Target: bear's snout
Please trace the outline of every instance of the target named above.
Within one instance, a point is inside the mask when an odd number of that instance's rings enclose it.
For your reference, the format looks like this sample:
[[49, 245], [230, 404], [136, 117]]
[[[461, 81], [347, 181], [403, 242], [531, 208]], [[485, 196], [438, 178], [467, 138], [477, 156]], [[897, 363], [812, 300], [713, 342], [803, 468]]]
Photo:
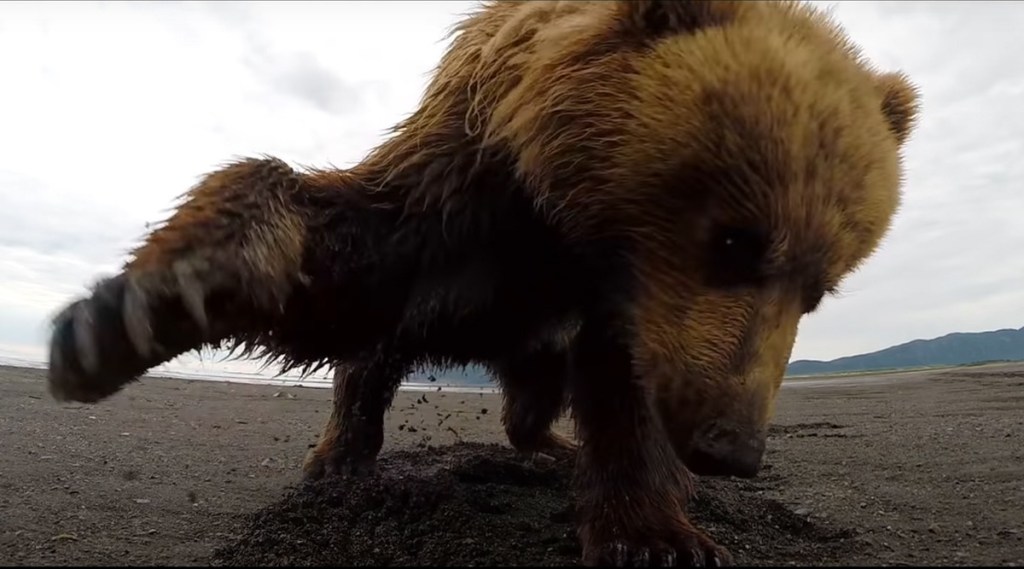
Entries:
[[743, 478], [753, 478], [761, 468], [765, 446], [766, 432], [762, 429], [745, 428], [727, 421], [716, 420], [695, 432], [690, 451], [684, 462], [689, 470], [695, 474], [706, 476], [733, 476]]

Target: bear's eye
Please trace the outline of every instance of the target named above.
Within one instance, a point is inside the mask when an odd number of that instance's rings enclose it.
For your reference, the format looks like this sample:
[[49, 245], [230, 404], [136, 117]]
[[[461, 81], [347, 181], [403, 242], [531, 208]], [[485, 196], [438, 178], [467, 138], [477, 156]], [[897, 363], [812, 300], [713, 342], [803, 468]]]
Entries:
[[764, 280], [763, 258], [768, 248], [768, 241], [764, 234], [758, 230], [738, 227], [723, 226], [716, 229], [712, 234], [708, 260], [710, 284], [723, 287], [756, 286]]

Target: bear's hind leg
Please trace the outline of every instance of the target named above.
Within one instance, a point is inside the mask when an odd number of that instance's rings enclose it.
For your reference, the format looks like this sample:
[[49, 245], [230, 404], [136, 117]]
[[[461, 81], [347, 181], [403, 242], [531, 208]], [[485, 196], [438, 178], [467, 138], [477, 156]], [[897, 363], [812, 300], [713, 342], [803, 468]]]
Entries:
[[340, 364], [336, 367], [333, 380], [333, 409], [317, 444], [308, 454], [303, 467], [305, 480], [317, 480], [331, 475], [352, 476], [367, 476], [375, 473], [376, 459], [383, 445], [385, 412], [389, 409], [398, 386], [410, 369], [402, 363], [383, 351], [368, 359]]
[[552, 430], [552, 426], [566, 408], [567, 352], [552, 348], [543, 348], [524, 355], [493, 364], [492, 368], [502, 389], [503, 401], [502, 420], [509, 442], [515, 450], [528, 455], [563, 453], [574, 451], [576, 446], [572, 440]]

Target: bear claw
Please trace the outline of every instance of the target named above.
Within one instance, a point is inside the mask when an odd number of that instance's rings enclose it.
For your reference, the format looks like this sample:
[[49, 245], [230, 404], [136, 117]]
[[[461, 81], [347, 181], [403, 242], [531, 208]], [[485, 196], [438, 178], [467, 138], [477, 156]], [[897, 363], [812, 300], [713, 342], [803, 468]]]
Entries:
[[145, 358], [151, 354], [153, 349], [153, 332], [149, 316], [146, 295], [136, 281], [130, 279], [125, 288], [122, 309], [122, 315], [127, 336], [137, 354]]
[[71, 322], [71, 331], [76, 354], [84, 372], [90, 375], [98, 373], [100, 364], [98, 346], [93, 331], [95, 320], [94, 312], [89, 302], [83, 301], [75, 304], [68, 317]]
[[208, 330], [209, 323], [205, 308], [205, 296], [201, 282], [196, 276], [192, 266], [186, 263], [179, 262], [174, 265], [174, 271], [183, 304], [190, 316], [204, 332]]
[[49, 385], [51, 396], [62, 401], [94, 402], [109, 396], [153, 366], [211, 339], [211, 322], [206, 310], [206, 298], [211, 290], [231, 290], [239, 280], [229, 264], [225, 263], [217, 270], [210, 270], [211, 265], [202, 254], [174, 262], [168, 269], [125, 272], [98, 282], [89, 296], [75, 300], [54, 317], [49, 356]]
[[[49, 349], [49, 364], [48, 385], [51, 396], [60, 401], [96, 402], [109, 396], [162, 360], [169, 353], [157, 340], [155, 326], [159, 322], [163, 334], [178, 348], [187, 348], [198, 339], [193, 326], [185, 325], [176, 317], [160, 321], [154, 320], [153, 309], [163, 307], [162, 287], [157, 280], [141, 281], [136, 275], [122, 274], [98, 282], [90, 296], [75, 300], [54, 317]], [[196, 318], [194, 307], [196, 292], [194, 286], [185, 292], [177, 291], [191, 318]], [[178, 280], [188, 283], [188, 278]]]
[[728, 551], [718, 545], [695, 529], [683, 530], [672, 543], [631, 543], [620, 540], [597, 547], [596, 554], [586, 556], [591, 560], [587, 565], [626, 567], [720, 567], [732, 565], [732, 558]]
[[731, 564], [731, 557], [718, 546], [709, 552], [700, 547], [694, 547], [681, 550], [663, 547], [632, 547], [620, 542], [606, 546], [604, 551], [599, 555], [596, 565], [601, 566], [628, 567], [723, 567]]
[[77, 299], [53, 318], [53, 330], [50, 344], [48, 386], [50, 394], [58, 401], [96, 402], [115, 391], [102, 379], [109, 356], [106, 344], [110, 331], [111, 309], [114, 304], [108, 301], [112, 295], [105, 289], [120, 286], [120, 281], [112, 279], [103, 281], [97, 286], [97, 293], [90, 298]]
[[303, 467], [303, 478], [307, 483], [335, 476], [346, 478], [364, 478], [373, 476], [376, 472], [377, 462], [375, 458], [350, 458], [334, 453], [322, 454], [313, 449], [310, 453]]

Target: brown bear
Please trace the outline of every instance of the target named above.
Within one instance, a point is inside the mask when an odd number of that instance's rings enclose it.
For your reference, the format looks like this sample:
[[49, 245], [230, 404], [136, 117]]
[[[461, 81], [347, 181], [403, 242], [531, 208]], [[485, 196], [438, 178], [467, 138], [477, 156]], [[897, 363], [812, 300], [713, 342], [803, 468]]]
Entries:
[[504, 389], [506, 426], [512, 445], [527, 452], [571, 447], [549, 428], [566, 404], [575, 420], [579, 532], [585, 564], [721, 564], [730, 556], [686, 518], [689, 474], [754, 476], [761, 463], [768, 421], [801, 319], [877, 248], [900, 202], [901, 152], [917, 114], [917, 93], [902, 74], [876, 72], [828, 17], [800, 3], [707, 1], [488, 2], [461, 23], [417, 110], [362, 162], [348, 170], [296, 170], [269, 156], [234, 162], [200, 180], [164, 225], [152, 231], [123, 268], [54, 318], [48, 386], [57, 399], [91, 402], [108, 397], [155, 365], [200, 346], [221, 344], [277, 359], [287, 369], [337, 365], [334, 415], [306, 465], [307, 477], [370, 472], [383, 440], [383, 416], [402, 377], [414, 366], [486, 364]]

